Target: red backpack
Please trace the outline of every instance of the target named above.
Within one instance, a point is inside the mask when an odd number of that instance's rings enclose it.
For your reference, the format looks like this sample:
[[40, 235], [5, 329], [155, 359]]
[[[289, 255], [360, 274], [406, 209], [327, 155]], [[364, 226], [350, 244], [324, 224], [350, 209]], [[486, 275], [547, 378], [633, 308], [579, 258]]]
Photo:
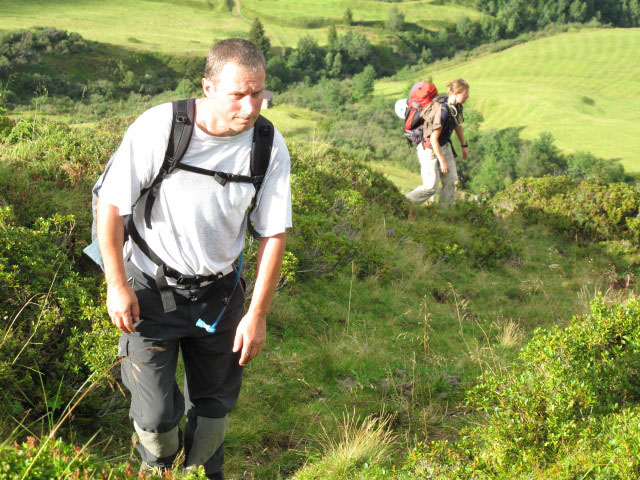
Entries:
[[422, 112], [432, 101], [438, 94], [437, 89], [431, 82], [423, 81], [415, 84], [411, 89], [409, 97], [407, 101], [407, 107], [405, 113], [404, 132], [409, 144], [414, 146], [424, 142], [423, 131], [423, 125], [424, 121], [422, 117]]

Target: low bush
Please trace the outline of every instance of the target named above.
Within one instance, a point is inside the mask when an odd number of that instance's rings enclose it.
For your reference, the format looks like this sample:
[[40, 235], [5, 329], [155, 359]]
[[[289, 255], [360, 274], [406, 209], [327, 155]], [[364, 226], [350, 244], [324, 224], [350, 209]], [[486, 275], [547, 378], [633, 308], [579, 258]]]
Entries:
[[420, 445], [410, 454], [403, 471], [412, 474], [402, 478], [474, 479], [495, 478], [513, 479], [528, 478], [636, 478], [640, 470], [637, 442], [640, 408], [640, 301], [634, 299], [625, 305], [607, 306], [599, 297], [591, 302], [591, 315], [573, 318], [568, 326], [536, 331], [531, 341], [523, 348], [516, 363], [509, 370], [485, 373], [468, 393], [468, 406], [485, 415], [478, 426], [464, 429], [458, 442], [443, 441]]
[[82, 479], [97, 478], [110, 479], [114, 478], [131, 480], [135, 479], [146, 480], [173, 479], [195, 480], [206, 478], [202, 469], [198, 472], [183, 475], [179, 474], [175, 475], [171, 471], [165, 474], [143, 473], [139, 474], [138, 469], [125, 462], [109, 463], [89, 453], [85, 447], [78, 446], [67, 443], [60, 439], [51, 439], [45, 436], [41, 441], [31, 435], [21, 444], [16, 443], [12, 445], [0, 444], [0, 478], [5, 479], [27, 478], [36, 479]]
[[451, 208], [446, 210], [435, 208], [422, 212], [420, 220], [411, 223], [394, 221], [390, 223], [395, 239], [410, 240], [422, 246], [425, 256], [437, 262], [467, 262], [475, 268], [496, 267], [505, 261], [516, 256], [523, 249], [514, 235], [504, 228], [504, 224], [498, 219], [486, 201], [459, 201]]
[[38, 181], [44, 180], [75, 187], [86, 182], [95, 180], [120, 141], [121, 133], [108, 129], [97, 132], [93, 130], [73, 128], [61, 123], [31, 119], [25, 119], [17, 122], [5, 139], [10, 144], [0, 148], [0, 154], [12, 162], [15, 168], [27, 171]]
[[0, 342], [0, 390], [4, 399], [0, 404], [0, 415], [4, 418], [20, 414], [27, 410], [36, 418], [46, 412], [53, 412], [69, 401], [78, 385], [82, 384], [89, 374], [84, 355], [102, 354], [97, 352], [83, 352], [81, 342], [91, 329], [91, 325], [107, 314], [103, 306], [96, 303], [99, 283], [94, 279], [80, 276], [74, 268], [72, 232], [74, 227], [74, 217], [54, 216], [48, 219], [39, 219], [31, 229], [14, 224], [10, 207], [2, 207], [0, 212], [0, 322], [3, 332]]
[[640, 240], [640, 191], [628, 184], [616, 183], [607, 185], [592, 181], [579, 182], [565, 177], [555, 177], [547, 176], [542, 178], [526, 178], [520, 179], [496, 197], [495, 202], [500, 208], [510, 211], [518, 210], [524, 213], [526, 217], [545, 222], [570, 236], [599, 241], [616, 241], [626, 240], [637, 244]]
[[388, 270], [389, 267], [377, 248], [368, 248], [357, 230], [364, 210], [374, 203], [389, 213], [406, 215], [408, 208], [406, 201], [395, 186], [378, 173], [359, 163], [351, 156], [338, 149], [319, 144], [295, 144], [291, 146], [292, 169], [291, 177], [293, 201], [293, 228], [288, 240], [288, 248], [297, 258], [301, 271], [319, 274], [331, 272], [338, 266], [357, 260], [364, 274]]
[[11, 119], [8, 118], [6, 110], [2, 106], [2, 97], [0, 94], [0, 142], [2, 142], [5, 138], [11, 131], [13, 128], [14, 124]]

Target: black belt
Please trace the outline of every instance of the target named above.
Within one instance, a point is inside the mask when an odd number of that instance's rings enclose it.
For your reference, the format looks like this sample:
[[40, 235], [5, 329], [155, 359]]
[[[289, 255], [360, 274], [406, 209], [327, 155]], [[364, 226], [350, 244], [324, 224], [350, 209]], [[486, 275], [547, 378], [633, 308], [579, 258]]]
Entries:
[[209, 275], [197, 275], [191, 276], [182, 274], [178, 271], [166, 265], [165, 264], [164, 269], [165, 275], [175, 281], [177, 286], [199, 288], [203, 284], [207, 282], [213, 282], [225, 276], [223, 272]]
[[[131, 215], [126, 225], [126, 230], [131, 239], [135, 242], [138, 247], [157, 267], [156, 274], [154, 279], [162, 300], [164, 313], [174, 312], [177, 308], [172, 288], [199, 288], [204, 282], [215, 281], [225, 276], [224, 272], [210, 275], [202, 275], [188, 276], [181, 273], [165, 264], [159, 256], [152, 250], [144, 239], [140, 235], [135, 226]], [[171, 278], [176, 282], [176, 286], [169, 285], [167, 281], [167, 277]]]

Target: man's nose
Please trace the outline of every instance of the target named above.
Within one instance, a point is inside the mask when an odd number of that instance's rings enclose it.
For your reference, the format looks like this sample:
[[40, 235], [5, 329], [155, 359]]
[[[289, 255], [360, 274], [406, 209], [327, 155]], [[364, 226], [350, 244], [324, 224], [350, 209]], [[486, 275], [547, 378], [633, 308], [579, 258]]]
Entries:
[[248, 116], [253, 115], [259, 111], [261, 105], [259, 101], [251, 95], [247, 95], [242, 98], [241, 103], [241, 112]]

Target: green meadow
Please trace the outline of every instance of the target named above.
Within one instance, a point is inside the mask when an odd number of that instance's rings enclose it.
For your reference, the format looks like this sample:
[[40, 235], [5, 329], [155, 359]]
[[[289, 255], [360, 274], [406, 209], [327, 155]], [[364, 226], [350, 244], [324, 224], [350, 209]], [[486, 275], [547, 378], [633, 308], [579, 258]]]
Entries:
[[[599, 29], [562, 34], [523, 44], [504, 51], [439, 69], [426, 68], [414, 76], [413, 81], [432, 77], [439, 89], [445, 89], [445, 82], [462, 76], [471, 84], [469, 106], [480, 111], [484, 117], [483, 128], [496, 128], [519, 127], [524, 138], [532, 138], [543, 132], [551, 132], [558, 146], [567, 152], [586, 151], [607, 159], [621, 159], [625, 169], [631, 172], [640, 172], [640, 83], [637, 79], [640, 74], [640, 63], [636, 59], [640, 46], [640, 29]], [[379, 82], [376, 87], [376, 93], [394, 98], [406, 97], [409, 80], [389, 82]]]
[[174, 2], [163, 0], [144, 0], [132, 2], [124, 0], [93, 1], [66, 0], [53, 2], [42, 0], [28, 0], [20, 1], [0, 0], [0, 29], [9, 30], [43, 25], [80, 33], [84, 38], [142, 50], [169, 53], [182, 53], [189, 52], [206, 53], [211, 44], [217, 40], [231, 36], [245, 36], [254, 17], [259, 16], [275, 46], [294, 46], [302, 36], [310, 35], [323, 44], [326, 40], [327, 26], [333, 24], [340, 25], [346, 9], [351, 8], [354, 19], [354, 27], [369, 37], [376, 38], [387, 17], [388, 8], [396, 4], [408, 21], [433, 30], [455, 22], [462, 16], [477, 18], [482, 14], [467, 6], [452, 4], [440, 5], [424, 0], [395, 4], [372, 0], [316, 2], [309, 0], [295, 2], [251, 0], [237, 0], [231, 12], [222, 0], [185, 0]]

